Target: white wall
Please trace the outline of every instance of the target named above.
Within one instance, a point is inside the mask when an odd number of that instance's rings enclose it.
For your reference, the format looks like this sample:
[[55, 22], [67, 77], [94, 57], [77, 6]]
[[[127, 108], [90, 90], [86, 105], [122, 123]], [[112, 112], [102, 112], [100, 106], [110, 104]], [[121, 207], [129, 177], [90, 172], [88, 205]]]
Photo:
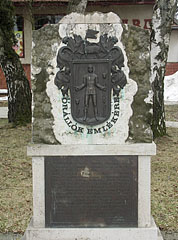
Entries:
[[[147, 21], [152, 18], [152, 11], [153, 5], [128, 5], [102, 6], [98, 6], [94, 5], [96, 6], [89, 6], [86, 10], [90, 12], [94, 11], [109, 12], [114, 12], [118, 14], [121, 18], [122, 19], [128, 19], [128, 24], [133, 24], [133, 22], [139, 20], [140, 22], [140, 26], [143, 27], [146, 25], [148, 27], [149, 25]], [[31, 23], [28, 16], [27, 9], [21, 9], [23, 8], [17, 9], [17, 14], [23, 14], [24, 16], [24, 35], [25, 58], [21, 59], [22, 63], [26, 64], [30, 64], [31, 62], [30, 56], [31, 54], [32, 29]], [[169, 62], [178, 62], [178, 30], [173, 30], [171, 35], [170, 46], [168, 61]], [[36, 8], [34, 11], [35, 14], [60, 14], [64, 15], [65, 11], [64, 7], [55, 7], [51, 6], [47, 8], [40, 7], [42, 8]]]
[[176, 30], [172, 30], [170, 42], [170, 45], [168, 57], [168, 62], [178, 62], [178, 29]]
[[135, 19], [139, 19], [141, 23], [141, 26], [144, 27], [144, 19], [151, 19], [152, 17], [152, 11], [153, 5], [116, 5], [114, 6], [97, 6], [93, 7], [91, 6], [87, 9], [90, 11], [96, 11], [109, 12], [109, 11], [113, 12], [117, 14], [122, 18], [120, 19], [128, 19], [128, 24], [132, 24], [132, 20]]

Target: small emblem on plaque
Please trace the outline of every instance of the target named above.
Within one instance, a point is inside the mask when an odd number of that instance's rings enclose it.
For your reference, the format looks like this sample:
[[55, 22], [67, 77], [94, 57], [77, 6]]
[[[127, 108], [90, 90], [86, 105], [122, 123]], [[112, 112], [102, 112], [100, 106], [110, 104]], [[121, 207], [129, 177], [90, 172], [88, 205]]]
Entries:
[[84, 170], [81, 171], [81, 176], [85, 178], [89, 178], [91, 174], [90, 173], [90, 169], [87, 167], [85, 167]]
[[90, 43], [87, 39], [87, 33], [85, 41], [79, 35], [74, 35], [74, 38], [70, 37], [65, 37], [62, 42], [67, 45], [61, 48], [60, 47], [57, 57], [57, 62], [59, 69], [55, 78], [55, 83], [58, 88], [61, 89], [63, 96], [70, 94], [71, 100], [71, 113], [74, 120], [79, 123], [86, 125], [97, 125], [103, 123], [110, 117], [111, 111], [111, 92], [113, 89], [113, 94], [118, 96], [121, 89], [125, 86], [127, 82], [125, 74], [121, 69], [124, 65], [124, 57], [121, 49], [117, 46], [115, 46], [118, 40], [114, 37], [108, 37], [107, 34], [101, 36], [98, 43]]

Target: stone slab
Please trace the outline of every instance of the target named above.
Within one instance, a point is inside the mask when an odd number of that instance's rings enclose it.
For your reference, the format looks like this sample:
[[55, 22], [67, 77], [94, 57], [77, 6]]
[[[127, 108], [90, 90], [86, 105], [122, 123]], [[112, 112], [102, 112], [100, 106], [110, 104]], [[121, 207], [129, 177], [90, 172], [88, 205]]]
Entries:
[[166, 127], [178, 128], [178, 122], [172, 121], [166, 121]]
[[150, 227], [151, 221], [151, 188], [150, 190], [151, 182], [151, 160], [150, 156], [139, 156], [138, 161], [138, 226], [141, 227]]
[[25, 235], [24, 240], [42, 240], [40, 239], [47, 240], [93, 240], [144, 240], [163, 240], [163, 238], [159, 235], [158, 234], [158, 229], [155, 224], [153, 220], [152, 219], [152, 224], [150, 228], [95, 228], [52, 228], [54, 229], [48, 228], [34, 228], [32, 222], [32, 220], [25, 233]]
[[102, 156], [53, 156], [45, 157], [45, 227], [79, 227], [85, 227], [89, 228], [102, 227], [108, 228], [123, 227], [138, 227], [138, 156]]
[[112, 145], [82, 145], [82, 146], [74, 144], [72, 145], [53, 145], [41, 144], [29, 145], [27, 149], [27, 154], [30, 156], [60, 156], [91, 155], [143, 155], [147, 156], [156, 155], [156, 147], [155, 143], [148, 143], [144, 144], [134, 144]]
[[[150, 39], [149, 32], [140, 28], [130, 26], [122, 25], [119, 16], [113, 13], [107, 13], [105, 14], [96, 12], [84, 15], [73, 13], [64, 17], [58, 24], [43, 27], [38, 31], [34, 31], [33, 35], [32, 62], [32, 79], [33, 101], [33, 143], [60, 144], [64, 144], [69, 145], [74, 143], [82, 145], [85, 144], [124, 144], [128, 142], [135, 143], [152, 143], [152, 132], [150, 126], [152, 107], [150, 103], [151, 89], [150, 80], [150, 60], [149, 51]], [[97, 32], [96, 39], [87, 38], [87, 40], [91, 45], [95, 44], [106, 52], [108, 43], [112, 39], [117, 39], [117, 43], [114, 43], [114, 47], [119, 48], [123, 54], [124, 58], [124, 63], [122, 69], [127, 79], [127, 83], [121, 91], [117, 99], [114, 99], [113, 91], [111, 91], [111, 101], [108, 102], [111, 104], [111, 113], [109, 118], [104, 122], [91, 126], [75, 121], [72, 115], [70, 90], [68, 97], [63, 97], [61, 92], [55, 84], [55, 77], [60, 69], [66, 69], [66, 65], [71, 60], [67, 60], [64, 67], [61, 62], [57, 63], [57, 56], [60, 50], [64, 47], [70, 48], [65, 40], [70, 39], [75, 50], [72, 54], [79, 50], [79, 55], [83, 48], [81, 44], [86, 40], [86, 36], [88, 30]], [[82, 52], [82, 59], [86, 57], [86, 53]], [[108, 40], [103, 42], [102, 38]], [[110, 69], [107, 74], [110, 76]], [[70, 59], [76, 59], [72, 57]]]
[[0, 118], [7, 118], [8, 116], [8, 108], [6, 107], [0, 107]]
[[[112, 13], [105, 14], [99, 13], [94, 13], [86, 15], [72, 13], [61, 20], [59, 27], [59, 35], [61, 39], [67, 39], [66, 41], [62, 41], [58, 48], [57, 62], [59, 69], [65, 66], [65, 68], [69, 68], [71, 73], [70, 82], [71, 88], [75, 89], [75, 85], [81, 86], [83, 79], [87, 72], [87, 67], [90, 63], [95, 69], [100, 86], [109, 85], [112, 70], [108, 65], [115, 66], [117, 65], [111, 65], [113, 60], [105, 65], [103, 61], [98, 67], [97, 61], [105, 60], [104, 56], [100, 58], [101, 48], [110, 53], [110, 59], [112, 54], [110, 52], [113, 48], [118, 59], [116, 47], [118, 47], [122, 53], [124, 58], [122, 70], [127, 79], [127, 83], [124, 87], [121, 94], [117, 97], [112, 94], [110, 89], [109, 91], [112, 96], [109, 97], [100, 91], [96, 91], [95, 95], [97, 104], [106, 101], [104, 104], [97, 106], [97, 111], [99, 115], [104, 112], [106, 113], [109, 105], [111, 108], [109, 116], [108, 115], [104, 122], [95, 124], [91, 126], [87, 122], [87, 118], [86, 116], [85, 123], [81, 121], [76, 121], [73, 115], [74, 110], [76, 107], [76, 116], [79, 115], [80, 120], [84, 118], [82, 113], [86, 111], [84, 101], [86, 97], [80, 98], [83, 90], [77, 95], [76, 91], [69, 90], [69, 96], [63, 96], [61, 92], [54, 83], [55, 81], [55, 76], [59, 75], [59, 79], [61, 78], [60, 71], [56, 73], [51, 66], [55, 66], [56, 62], [56, 57], [50, 61], [52, 65], [47, 68], [47, 72], [51, 71], [47, 85], [46, 91], [51, 103], [52, 108], [51, 112], [54, 118], [53, 129], [56, 140], [62, 144], [72, 144], [75, 142], [79, 144], [113, 144], [118, 141], [121, 144], [125, 143], [129, 136], [129, 120], [132, 115], [131, 105], [138, 88], [135, 80], [130, 78], [129, 75], [128, 58], [126, 54], [125, 47], [122, 41], [123, 28], [119, 17]], [[86, 38], [88, 30], [97, 32], [96, 39], [90, 38], [91, 37]], [[94, 48], [100, 49], [96, 59], [96, 54], [91, 54], [90, 59], [87, 58], [90, 53], [90, 51], [97, 52]], [[107, 75], [106, 80], [96, 69], [101, 69]], [[92, 112], [90, 101], [87, 105], [91, 107], [87, 111]], [[107, 48], [107, 44], [113, 45], [112, 49]], [[78, 64], [74, 64], [75, 61], [83, 60]], [[110, 39], [117, 39], [116, 44]], [[64, 49], [64, 53], [59, 54], [63, 47]], [[82, 76], [78, 76], [76, 72], [79, 72]], [[62, 59], [63, 54], [67, 61]], [[68, 53], [65, 56], [65, 52], [70, 49]], [[74, 48], [76, 53], [71, 52]], [[74, 104], [77, 99], [78, 105]], [[75, 60], [70, 63], [71, 58]], [[89, 44], [98, 44], [93, 46]], [[83, 49], [84, 53], [80, 54]], [[85, 87], [84, 92], [86, 91], [87, 87]], [[70, 58], [67, 57], [69, 53]], [[100, 97], [97, 98], [98, 93]], [[89, 101], [91, 96], [89, 94]], [[107, 39], [105, 43], [105, 38]], [[89, 43], [87, 47], [87, 42]], [[75, 75], [77, 76], [75, 80]]]
[[178, 101], [164, 101], [165, 105], [177, 105], [178, 103]]
[[33, 210], [34, 222], [33, 222], [35, 227], [44, 226], [45, 226], [45, 183], [44, 164], [44, 158], [42, 157], [37, 157], [32, 159], [33, 180]]
[[[141, 227], [146, 227], [150, 226], [150, 218], [151, 214], [150, 207], [150, 156], [139, 156], [138, 159], [138, 226]], [[35, 158], [34, 155], [32, 159], [33, 165], [33, 192], [35, 193], [33, 196], [33, 208], [34, 226], [37, 227], [45, 227], [45, 194], [44, 161], [44, 157], [40, 156], [41, 157], [37, 156]]]

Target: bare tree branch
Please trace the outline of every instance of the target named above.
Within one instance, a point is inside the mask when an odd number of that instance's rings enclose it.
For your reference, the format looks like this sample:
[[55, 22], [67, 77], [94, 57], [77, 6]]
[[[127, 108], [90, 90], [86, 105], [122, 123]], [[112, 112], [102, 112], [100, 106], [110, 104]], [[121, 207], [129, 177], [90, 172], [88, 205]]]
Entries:
[[69, 0], [67, 11], [68, 14], [72, 12], [75, 12], [83, 14], [85, 13], [86, 8], [88, 1], [89, 0]]

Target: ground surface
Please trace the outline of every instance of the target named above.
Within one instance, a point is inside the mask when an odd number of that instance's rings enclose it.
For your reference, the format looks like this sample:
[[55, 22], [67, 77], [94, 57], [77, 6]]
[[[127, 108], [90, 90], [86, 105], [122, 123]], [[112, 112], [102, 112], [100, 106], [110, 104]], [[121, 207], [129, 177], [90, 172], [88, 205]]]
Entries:
[[156, 140], [157, 148], [157, 155], [152, 158], [152, 213], [157, 224], [161, 230], [166, 231], [172, 231], [178, 232], [178, 184], [177, 180], [178, 168], [178, 128], [168, 128], [167, 131], [168, 135]]
[[[178, 171], [178, 128], [167, 128], [167, 136], [158, 139], [154, 142], [157, 144], [157, 155], [154, 157], [152, 157], [152, 213], [156, 222], [161, 230], [169, 232], [178, 232], [178, 183], [177, 179]], [[178, 121], [178, 105], [165, 105], [166, 117], [166, 121]]]
[[4, 101], [0, 102], [0, 107], [7, 107], [8, 105], [7, 101]]
[[166, 121], [178, 121], [178, 105], [167, 105], [165, 106], [166, 116]]
[[[7, 124], [7, 120], [0, 119], [0, 196], [1, 194], [0, 203], [0, 232], [13, 232], [20, 233], [24, 232], [30, 220], [32, 213], [32, 188], [31, 165], [31, 159], [26, 157], [26, 147], [30, 141], [31, 135], [31, 130], [30, 126], [13, 128]], [[178, 205], [178, 194], [177, 175], [178, 169], [177, 165], [178, 155], [178, 129], [172, 128], [168, 128], [168, 135], [156, 140], [157, 146], [157, 156], [153, 157], [152, 162], [152, 212], [157, 224], [162, 231], [178, 232], [178, 210], [176, 210]], [[166, 106], [166, 120], [173, 121], [178, 121], [178, 105], [176, 106]]]
[[29, 126], [25, 127], [12, 128], [7, 124], [7, 120], [0, 119], [0, 197], [0, 232], [20, 232], [24, 231], [29, 221], [31, 215], [32, 205], [32, 194], [31, 163], [31, 159], [26, 157], [26, 147], [30, 140], [31, 131]]

